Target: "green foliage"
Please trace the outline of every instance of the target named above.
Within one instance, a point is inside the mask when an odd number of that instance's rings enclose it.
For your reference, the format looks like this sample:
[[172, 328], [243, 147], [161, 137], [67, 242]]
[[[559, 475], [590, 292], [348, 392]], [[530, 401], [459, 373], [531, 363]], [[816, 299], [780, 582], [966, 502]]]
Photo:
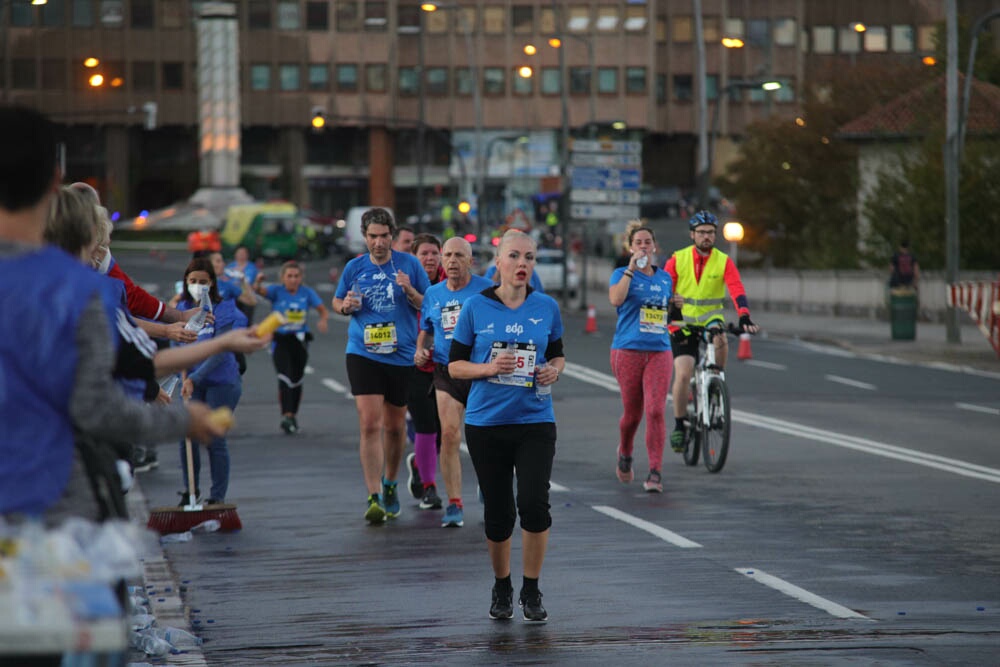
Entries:
[[[901, 169], [885, 170], [879, 174], [878, 184], [865, 206], [865, 214], [871, 225], [864, 239], [868, 250], [866, 259], [876, 266], [886, 264], [900, 241], [908, 238], [924, 269], [939, 270], [945, 268], [945, 186], [942, 150], [943, 136], [939, 129], [921, 143], [917, 152], [903, 163]], [[1000, 265], [1000, 140], [973, 140], [969, 138], [963, 158], [959, 197], [960, 243], [959, 267], [968, 270], [996, 270]]]

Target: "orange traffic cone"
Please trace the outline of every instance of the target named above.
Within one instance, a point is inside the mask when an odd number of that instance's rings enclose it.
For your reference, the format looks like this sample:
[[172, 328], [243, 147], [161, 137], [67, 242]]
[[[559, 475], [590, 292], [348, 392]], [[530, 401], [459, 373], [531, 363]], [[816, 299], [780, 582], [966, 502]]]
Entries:
[[597, 332], [596, 309], [593, 305], [587, 307], [587, 318], [584, 333], [592, 334]]
[[739, 344], [737, 356], [739, 360], [747, 360], [752, 359], [751, 342], [751, 335], [748, 333], [741, 333], [739, 337]]

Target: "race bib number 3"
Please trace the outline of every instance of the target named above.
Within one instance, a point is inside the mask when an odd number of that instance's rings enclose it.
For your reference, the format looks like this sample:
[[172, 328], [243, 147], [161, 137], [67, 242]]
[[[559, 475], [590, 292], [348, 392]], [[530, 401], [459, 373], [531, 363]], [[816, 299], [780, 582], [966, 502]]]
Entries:
[[441, 308], [441, 326], [447, 340], [451, 339], [461, 311], [461, 305], [454, 305]]
[[667, 320], [667, 307], [656, 305], [642, 305], [640, 309], [639, 326], [640, 332], [645, 333], [663, 334], [666, 330]]
[[364, 344], [367, 351], [377, 354], [390, 354], [396, 351], [397, 345], [397, 336], [396, 327], [394, 322], [386, 322], [382, 323], [367, 324], [364, 329]]
[[[510, 386], [529, 387], [534, 387], [534, 376], [537, 353], [537, 345], [530, 343], [519, 343], [514, 343], [516, 363], [514, 372], [509, 375], [500, 375], [489, 378], [488, 382]], [[493, 341], [490, 356], [491, 363], [500, 354], [507, 350], [507, 344], [501, 341]]]

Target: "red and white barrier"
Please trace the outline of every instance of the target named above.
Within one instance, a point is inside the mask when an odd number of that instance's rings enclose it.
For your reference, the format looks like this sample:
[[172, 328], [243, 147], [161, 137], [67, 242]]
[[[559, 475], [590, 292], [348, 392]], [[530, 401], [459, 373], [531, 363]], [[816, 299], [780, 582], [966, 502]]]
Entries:
[[962, 309], [969, 314], [1000, 356], [1000, 281], [991, 282], [965, 282], [953, 283], [948, 286], [947, 299], [948, 306]]

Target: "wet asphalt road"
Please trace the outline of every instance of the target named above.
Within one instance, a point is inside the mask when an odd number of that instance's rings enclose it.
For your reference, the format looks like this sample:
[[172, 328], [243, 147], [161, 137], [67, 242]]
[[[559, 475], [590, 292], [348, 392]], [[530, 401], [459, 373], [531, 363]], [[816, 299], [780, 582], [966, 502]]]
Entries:
[[[347, 397], [343, 355], [346, 320], [337, 316], [312, 348], [298, 436], [280, 434], [274, 372], [266, 354], [252, 356], [230, 445], [233, 463], [229, 500], [238, 504], [243, 532], [206, 535], [164, 548], [194, 628], [205, 638], [202, 654], [207, 665], [502, 664], [631, 665], [660, 660], [679, 665], [996, 664], [1000, 637], [1000, 457], [996, 414], [955, 411], [954, 402], [996, 405], [1000, 379], [855, 358], [814, 346], [772, 339], [755, 341], [753, 364], [731, 364], [728, 373], [734, 411], [733, 447], [725, 471], [715, 476], [666, 452], [663, 495], [644, 495], [639, 484], [620, 485], [613, 475], [620, 405], [607, 362], [613, 322], [601, 321], [598, 335], [583, 335], [583, 319], [575, 311], [566, 315], [566, 357], [574, 365], [554, 390], [559, 437], [553, 480], [553, 530], [541, 584], [551, 621], [543, 626], [488, 620], [490, 574], [471, 464], [463, 454], [466, 525], [460, 529], [440, 529], [439, 513], [420, 511], [405, 493], [403, 515], [382, 528], [365, 526], [355, 407]], [[177, 449], [163, 445], [160, 468], [139, 478], [151, 505], [173, 503], [181, 484]], [[118, 253], [124, 268], [142, 283], [165, 286], [180, 277], [184, 262], [179, 253], [157, 261], [144, 254]], [[326, 265], [309, 267], [308, 281], [319, 288], [328, 274]], [[646, 474], [641, 428], [635, 454], [637, 479]], [[515, 536], [514, 580], [520, 579], [519, 536]]]

